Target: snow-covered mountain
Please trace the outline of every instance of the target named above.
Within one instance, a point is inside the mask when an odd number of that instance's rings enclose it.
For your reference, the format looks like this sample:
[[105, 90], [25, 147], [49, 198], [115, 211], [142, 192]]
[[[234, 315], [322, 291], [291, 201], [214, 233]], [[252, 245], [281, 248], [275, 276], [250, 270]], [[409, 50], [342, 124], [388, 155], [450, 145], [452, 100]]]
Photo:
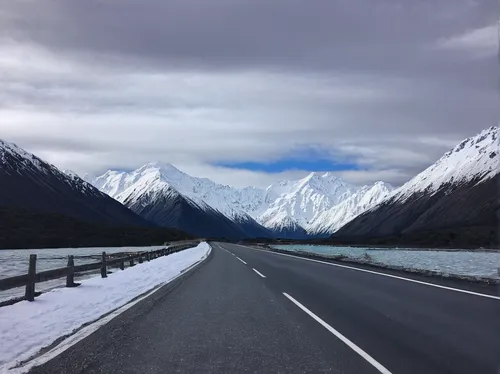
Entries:
[[254, 220], [244, 209], [255, 209], [254, 205], [265, 198], [265, 192], [251, 188], [240, 190], [215, 183], [208, 179], [189, 176], [170, 164], [154, 162], [128, 173], [124, 172], [110, 171], [99, 177], [89, 180], [92, 184], [144, 217], [159, 225], [176, 227], [200, 236], [223, 236], [232, 238], [247, 237], [264, 237], [271, 236], [270, 232]]
[[322, 212], [329, 209], [343, 201], [355, 192], [357, 188], [346, 183], [341, 179], [329, 173], [324, 174], [312, 173], [306, 177], [297, 181], [292, 181], [284, 182], [276, 186], [270, 186], [267, 191], [273, 191], [278, 197], [272, 202], [264, 213], [260, 217], [261, 222], [270, 222], [277, 223], [277, 217], [283, 216], [292, 218], [298, 225], [307, 228], [314, 218]]
[[[146, 165], [132, 172], [109, 171], [99, 177], [89, 180], [93, 185], [139, 213], [137, 202], [142, 201], [143, 205], [152, 203], [151, 198], [163, 199], [162, 194], [171, 194], [175, 193], [203, 211], [220, 213], [239, 226], [246, 226], [256, 236], [268, 236], [273, 235], [291, 238], [301, 238], [306, 236], [309, 230], [314, 234], [330, 234], [341, 225], [335, 221], [336, 217], [333, 213], [329, 219], [329, 225], [322, 226], [320, 231], [316, 228], [318, 224], [318, 217], [326, 211], [334, 210], [336, 206], [368, 187], [358, 188], [347, 183], [330, 173], [313, 173], [302, 179], [294, 181], [285, 181], [272, 185], [265, 189], [250, 187], [239, 189], [230, 186], [218, 184], [206, 178], [192, 177], [169, 164], [154, 162]], [[381, 193], [377, 194], [373, 192], [370, 198], [354, 198], [349, 206], [344, 208], [344, 213], [338, 217], [344, 224], [347, 217], [353, 218], [355, 214], [350, 211], [345, 213], [346, 208], [352, 208], [358, 215], [370, 206], [364, 200], [368, 200], [374, 204], [386, 196]], [[145, 196], [148, 196], [148, 202], [144, 202]], [[272, 233], [262, 228], [270, 229]], [[181, 228], [187, 230], [186, 226]]]
[[327, 236], [335, 232], [347, 223], [364, 212], [376, 206], [388, 197], [393, 192], [393, 187], [386, 183], [382, 182], [378, 182], [370, 186], [363, 186], [339, 204], [329, 209], [324, 211], [317, 215], [309, 227], [309, 234], [317, 236]]
[[390, 185], [379, 182], [373, 185], [359, 188], [344, 181], [331, 173], [311, 173], [306, 177], [297, 181], [286, 181], [276, 185], [272, 185], [266, 190], [269, 196], [278, 196], [257, 219], [261, 223], [269, 229], [282, 233], [298, 232], [300, 237], [305, 230], [308, 235], [321, 236], [332, 234], [346, 222], [383, 200], [392, 189]]
[[203, 207], [211, 207], [232, 219], [245, 218], [249, 216], [246, 211], [257, 211], [265, 200], [265, 193], [261, 190], [253, 188], [237, 189], [216, 183], [206, 178], [191, 177], [168, 163], [153, 162], [146, 165], [130, 173], [123, 172], [109, 171], [102, 176], [91, 180], [92, 184], [104, 192], [121, 202], [134, 200], [146, 192], [154, 191], [169, 186], [181, 194]]
[[62, 214], [86, 221], [103, 223], [113, 225], [123, 225], [146, 226], [151, 224], [73, 173], [67, 174], [14, 144], [0, 140], [0, 206], [14, 208], [19, 208], [32, 211]]
[[474, 137], [468, 138], [463, 141], [453, 149], [443, 155], [437, 162], [402, 186], [394, 192], [393, 198], [402, 201], [406, 200], [415, 194], [424, 192], [427, 194], [432, 195], [443, 189], [451, 190], [461, 185], [467, 184], [471, 182], [480, 183], [490, 178], [492, 178], [500, 172], [500, 158], [499, 127], [490, 127]]
[[355, 237], [364, 236], [368, 237], [397, 235], [446, 228], [495, 226], [497, 222], [497, 210], [499, 209], [500, 133], [499, 127], [490, 127], [476, 136], [466, 139], [444, 155], [434, 164], [389, 195], [382, 203], [370, 209], [349, 222], [336, 233], [339, 237]]

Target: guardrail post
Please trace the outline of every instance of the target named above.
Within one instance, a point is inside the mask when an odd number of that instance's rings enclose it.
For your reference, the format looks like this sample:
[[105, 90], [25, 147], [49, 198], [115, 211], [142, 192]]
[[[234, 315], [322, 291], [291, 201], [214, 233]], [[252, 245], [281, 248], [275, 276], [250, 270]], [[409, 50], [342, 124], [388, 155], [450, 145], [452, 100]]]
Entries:
[[135, 266], [134, 261], [134, 257], [132, 256], [130, 256], [129, 265], [131, 267]]
[[140, 254], [139, 257], [139, 263], [142, 264], [143, 262], [142, 254]]
[[150, 252], [146, 252], [146, 257], [147, 261], [150, 261]]
[[101, 277], [103, 278], [107, 278], [107, 267], [106, 252], [102, 252], [101, 272]]
[[66, 287], [75, 287], [78, 285], [74, 283], [74, 257], [73, 255], [69, 255], [68, 258], [68, 264], [67, 262], [68, 271], [66, 281]]
[[36, 254], [32, 254], [29, 259], [28, 280], [27, 284], [26, 285], [25, 296], [26, 300], [30, 301], [34, 301], [35, 295], [36, 272], [36, 264], [37, 256]]
[[123, 270], [124, 270], [125, 266], [123, 257], [120, 262], [120, 269]]

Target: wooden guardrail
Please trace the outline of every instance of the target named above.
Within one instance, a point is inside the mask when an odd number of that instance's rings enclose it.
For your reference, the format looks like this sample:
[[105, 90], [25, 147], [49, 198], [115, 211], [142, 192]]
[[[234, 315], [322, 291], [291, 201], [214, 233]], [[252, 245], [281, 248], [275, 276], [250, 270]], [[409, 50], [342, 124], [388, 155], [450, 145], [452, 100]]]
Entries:
[[0, 279], [0, 291], [21, 287], [26, 287], [24, 300], [33, 301], [37, 295], [35, 288], [36, 283], [38, 283], [61, 278], [66, 277], [66, 287], [76, 287], [81, 285], [73, 281], [76, 274], [100, 269], [102, 278], [106, 278], [108, 273], [108, 268], [112, 266], [116, 266], [123, 270], [127, 267], [135, 266], [136, 262], [141, 264], [145, 261], [150, 261], [160, 257], [169, 255], [196, 246], [198, 243], [185, 243], [178, 245], [174, 245], [170, 247], [152, 251], [142, 252], [118, 258], [109, 259], [106, 252], [102, 252], [101, 258], [100, 262], [86, 264], [75, 266], [73, 255], [68, 256], [68, 262], [66, 267], [36, 272], [37, 255], [30, 255], [28, 273], [23, 275]]

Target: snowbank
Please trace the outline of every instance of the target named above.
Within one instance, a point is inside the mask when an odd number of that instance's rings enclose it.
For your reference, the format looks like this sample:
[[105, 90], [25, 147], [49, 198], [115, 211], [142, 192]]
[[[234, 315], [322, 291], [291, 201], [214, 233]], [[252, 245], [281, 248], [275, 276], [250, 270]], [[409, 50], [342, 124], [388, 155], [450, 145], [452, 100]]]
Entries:
[[126, 304], [138, 296], [156, 287], [167, 283], [175, 278], [184, 270], [206, 257], [211, 249], [207, 243], [202, 243], [195, 248], [188, 249], [168, 256], [159, 258], [110, 275], [105, 279], [98, 277], [84, 280], [79, 288], [59, 288], [43, 294], [31, 303], [26, 301], [10, 306], [0, 308], [0, 372], [4, 373], [21, 362], [29, 359], [43, 348], [49, 346], [60, 337], [70, 334], [83, 325], [97, 320], [102, 316]]

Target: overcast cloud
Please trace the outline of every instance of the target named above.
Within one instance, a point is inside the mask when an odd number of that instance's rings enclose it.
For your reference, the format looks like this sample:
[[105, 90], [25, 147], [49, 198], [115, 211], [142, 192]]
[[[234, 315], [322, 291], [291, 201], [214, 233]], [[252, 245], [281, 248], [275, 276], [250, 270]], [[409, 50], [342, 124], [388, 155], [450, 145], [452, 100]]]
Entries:
[[264, 186], [279, 179], [302, 176], [308, 171], [292, 169], [276, 174], [216, 166], [233, 162], [267, 162], [289, 159], [311, 149], [339, 163], [357, 164], [357, 169], [337, 172], [352, 183], [362, 184], [381, 179], [397, 186], [425, 168], [458, 142], [500, 121], [497, 25], [499, 6], [497, 0], [342, 0], [338, 1], [260, 0], [72, 0], [21, 0], [0, 2], [0, 138], [13, 142], [59, 166], [81, 173], [100, 173], [109, 168], [131, 169], [153, 160], [170, 162], [189, 173], [237, 186], [252, 185]]

